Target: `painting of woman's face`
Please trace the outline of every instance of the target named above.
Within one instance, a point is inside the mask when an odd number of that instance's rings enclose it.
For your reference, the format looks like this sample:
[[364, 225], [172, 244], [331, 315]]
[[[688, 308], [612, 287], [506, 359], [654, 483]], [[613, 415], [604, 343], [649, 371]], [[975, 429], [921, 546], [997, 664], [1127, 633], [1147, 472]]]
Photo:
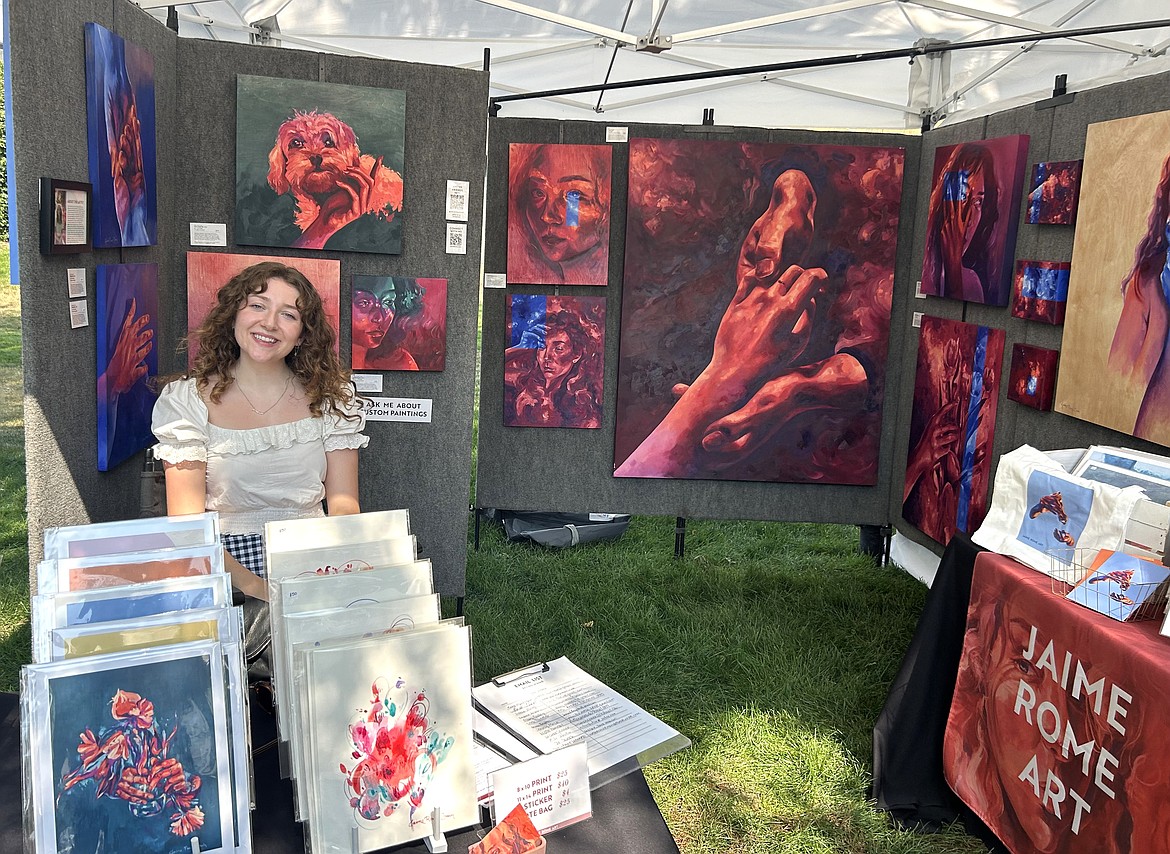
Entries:
[[392, 283], [387, 282], [387, 287], [370, 290], [354, 289], [352, 300], [352, 336], [354, 345], [369, 350], [379, 346], [393, 324], [395, 316], [395, 293]]
[[537, 243], [547, 258], [558, 263], [574, 259], [596, 246], [601, 240], [607, 224], [607, 213], [598, 200], [598, 179], [590, 158], [573, 146], [544, 147], [533, 163], [526, 180], [522, 201], [527, 225]]

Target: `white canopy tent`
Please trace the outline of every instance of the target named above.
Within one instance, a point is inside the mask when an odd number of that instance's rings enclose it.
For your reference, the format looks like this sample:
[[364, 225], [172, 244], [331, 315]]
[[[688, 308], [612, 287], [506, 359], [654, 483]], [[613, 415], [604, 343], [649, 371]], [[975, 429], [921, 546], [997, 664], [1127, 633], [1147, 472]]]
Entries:
[[[709, 107], [717, 124], [779, 127], [910, 129], [953, 122], [1051, 96], [1057, 74], [1065, 74], [1069, 92], [1170, 69], [1170, 24], [1166, 0], [982, 0], [965, 4], [946, 0], [842, 0], [828, 4], [796, 0], [533, 0], [525, 4], [514, 0], [199, 0], [171, 5], [158, 0], [134, 0], [185, 36], [282, 45], [286, 47], [478, 68], [489, 48], [493, 97], [783, 63], [812, 64], [806, 67], [512, 101], [500, 104], [500, 115], [626, 122], [699, 123]], [[1070, 37], [967, 48], [963, 45], [1062, 32]], [[1089, 34], [1084, 31], [1129, 24], [1148, 26]], [[893, 51], [892, 58], [868, 59], [863, 55]]]

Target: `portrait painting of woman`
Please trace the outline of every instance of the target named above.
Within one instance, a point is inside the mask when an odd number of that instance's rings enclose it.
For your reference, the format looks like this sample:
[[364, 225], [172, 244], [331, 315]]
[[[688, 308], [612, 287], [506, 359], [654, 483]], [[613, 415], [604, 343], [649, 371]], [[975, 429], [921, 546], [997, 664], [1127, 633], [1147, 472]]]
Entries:
[[938, 148], [936, 154], [927, 222], [927, 232], [922, 271], [922, 293], [992, 305], [1006, 305], [1010, 286], [1020, 195], [1023, 184], [1029, 136], [1017, 135]]
[[505, 387], [504, 426], [600, 428], [603, 410], [605, 299], [600, 297], [549, 297], [541, 295], [512, 294], [508, 296], [508, 346], [505, 351]]
[[354, 275], [351, 298], [352, 368], [356, 370], [443, 370], [445, 364], [447, 279]]
[[607, 285], [610, 236], [611, 150], [608, 146], [512, 143], [509, 155], [509, 206], [507, 279], [508, 283]]

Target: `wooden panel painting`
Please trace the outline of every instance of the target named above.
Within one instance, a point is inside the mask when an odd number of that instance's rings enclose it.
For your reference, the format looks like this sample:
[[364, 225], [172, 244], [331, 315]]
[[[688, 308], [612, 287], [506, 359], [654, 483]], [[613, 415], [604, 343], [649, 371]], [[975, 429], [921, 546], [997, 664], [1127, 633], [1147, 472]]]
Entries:
[[93, 187], [93, 247], [153, 246], [157, 239], [155, 108], [154, 63], [150, 53], [95, 23], [85, 23], [87, 134], [90, 183]]
[[1164, 445], [1170, 445], [1170, 365], [1166, 364], [1166, 345], [1170, 331], [1170, 264], [1167, 257], [1170, 202], [1170, 115], [1169, 111], [1089, 125], [1087, 131], [1078, 225], [1074, 239], [1069, 294], [1055, 404], [1056, 411]]
[[921, 324], [904, 491], [903, 517], [937, 542], [946, 544], [955, 531], [974, 532], [987, 513], [993, 438], [1005, 339], [1004, 331], [926, 315]]
[[447, 279], [355, 275], [352, 282], [351, 303], [351, 365], [354, 370], [401, 370], [442, 371], [445, 367]]
[[1012, 350], [1008, 389], [1009, 399], [1041, 411], [1051, 410], [1059, 355], [1059, 351], [1022, 344], [1015, 344]]
[[589, 145], [511, 143], [509, 147], [509, 200], [507, 277], [508, 283], [598, 285], [608, 285], [612, 151], [609, 146]]
[[1031, 224], [1052, 224], [1073, 225], [1076, 219], [1083, 160], [1074, 161], [1042, 162], [1035, 164], [1032, 177], [1032, 184], [1028, 199], [1027, 222]]
[[99, 471], [108, 471], [155, 441], [151, 429], [151, 416], [157, 395], [149, 386], [150, 379], [158, 375], [158, 264], [125, 264], [121, 265], [98, 265], [96, 269], [97, 345], [97, 460]]
[[1015, 317], [1055, 325], [1063, 323], [1066, 311], [1071, 265], [1067, 262], [1020, 260], [1016, 265], [1010, 314]]
[[939, 147], [936, 152], [932, 176], [921, 281], [924, 294], [1000, 306], [1007, 305], [1009, 291], [1029, 138], [1026, 134]]
[[241, 75], [237, 76], [236, 193], [235, 242], [239, 244], [400, 254], [403, 223], [405, 91]]
[[[188, 328], [191, 332], [198, 327], [214, 305], [219, 289], [238, 273], [251, 265], [266, 261], [274, 261], [294, 267], [306, 276], [321, 296], [326, 316], [335, 336], [334, 350], [339, 353], [339, 316], [340, 262], [336, 260], [302, 257], [296, 258], [276, 256], [205, 252], [187, 252], [187, 302]], [[188, 351], [189, 360], [194, 358], [198, 343], [191, 339]]]
[[735, 143], [718, 141], [636, 139], [630, 141], [629, 193], [614, 458], [616, 476], [851, 484], [876, 483], [888, 336], [902, 188], [904, 150], [890, 147]]
[[579, 297], [509, 294], [506, 301], [507, 319], [504, 383], [504, 426], [535, 427], [600, 428], [603, 414], [605, 327], [605, 299], [601, 297]]

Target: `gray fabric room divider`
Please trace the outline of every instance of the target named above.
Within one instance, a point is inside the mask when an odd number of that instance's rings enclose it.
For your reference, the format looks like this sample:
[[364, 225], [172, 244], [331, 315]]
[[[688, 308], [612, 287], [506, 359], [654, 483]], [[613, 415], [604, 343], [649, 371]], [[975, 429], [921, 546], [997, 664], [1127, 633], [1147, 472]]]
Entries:
[[[152, 262], [159, 263], [161, 372], [182, 367], [176, 349], [187, 330], [186, 265], [191, 222], [227, 223], [228, 246], [204, 251], [338, 258], [341, 263], [341, 354], [349, 359], [350, 282], [354, 273], [448, 279], [446, 366], [442, 372], [384, 372], [384, 396], [432, 399], [434, 420], [426, 424], [370, 422], [370, 445], [360, 456], [362, 509], [409, 508], [422, 556], [433, 559], [436, 587], [442, 594], [462, 596], [464, 591], [480, 258], [479, 215], [484, 181], [488, 91], [486, 73], [445, 67], [184, 39], [126, 0], [79, 0], [47, 10], [41, 3], [9, 3], [15, 149], [21, 268], [30, 557], [35, 567], [45, 527], [138, 516], [143, 453], [106, 473], [96, 471], [94, 272], [97, 264]], [[234, 243], [236, 75], [243, 74], [405, 90], [407, 94], [405, 163], [404, 234], [400, 256], [239, 246]], [[83, 255], [50, 257], [38, 254], [38, 177], [88, 181], [83, 23], [96, 21], [154, 55], [157, 116], [158, 244], [152, 247], [103, 250]], [[447, 179], [470, 183], [467, 255], [446, 254], [444, 204]], [[65, 270], [78, 265], [88, 270], [91, 326], [70, 330]]]

